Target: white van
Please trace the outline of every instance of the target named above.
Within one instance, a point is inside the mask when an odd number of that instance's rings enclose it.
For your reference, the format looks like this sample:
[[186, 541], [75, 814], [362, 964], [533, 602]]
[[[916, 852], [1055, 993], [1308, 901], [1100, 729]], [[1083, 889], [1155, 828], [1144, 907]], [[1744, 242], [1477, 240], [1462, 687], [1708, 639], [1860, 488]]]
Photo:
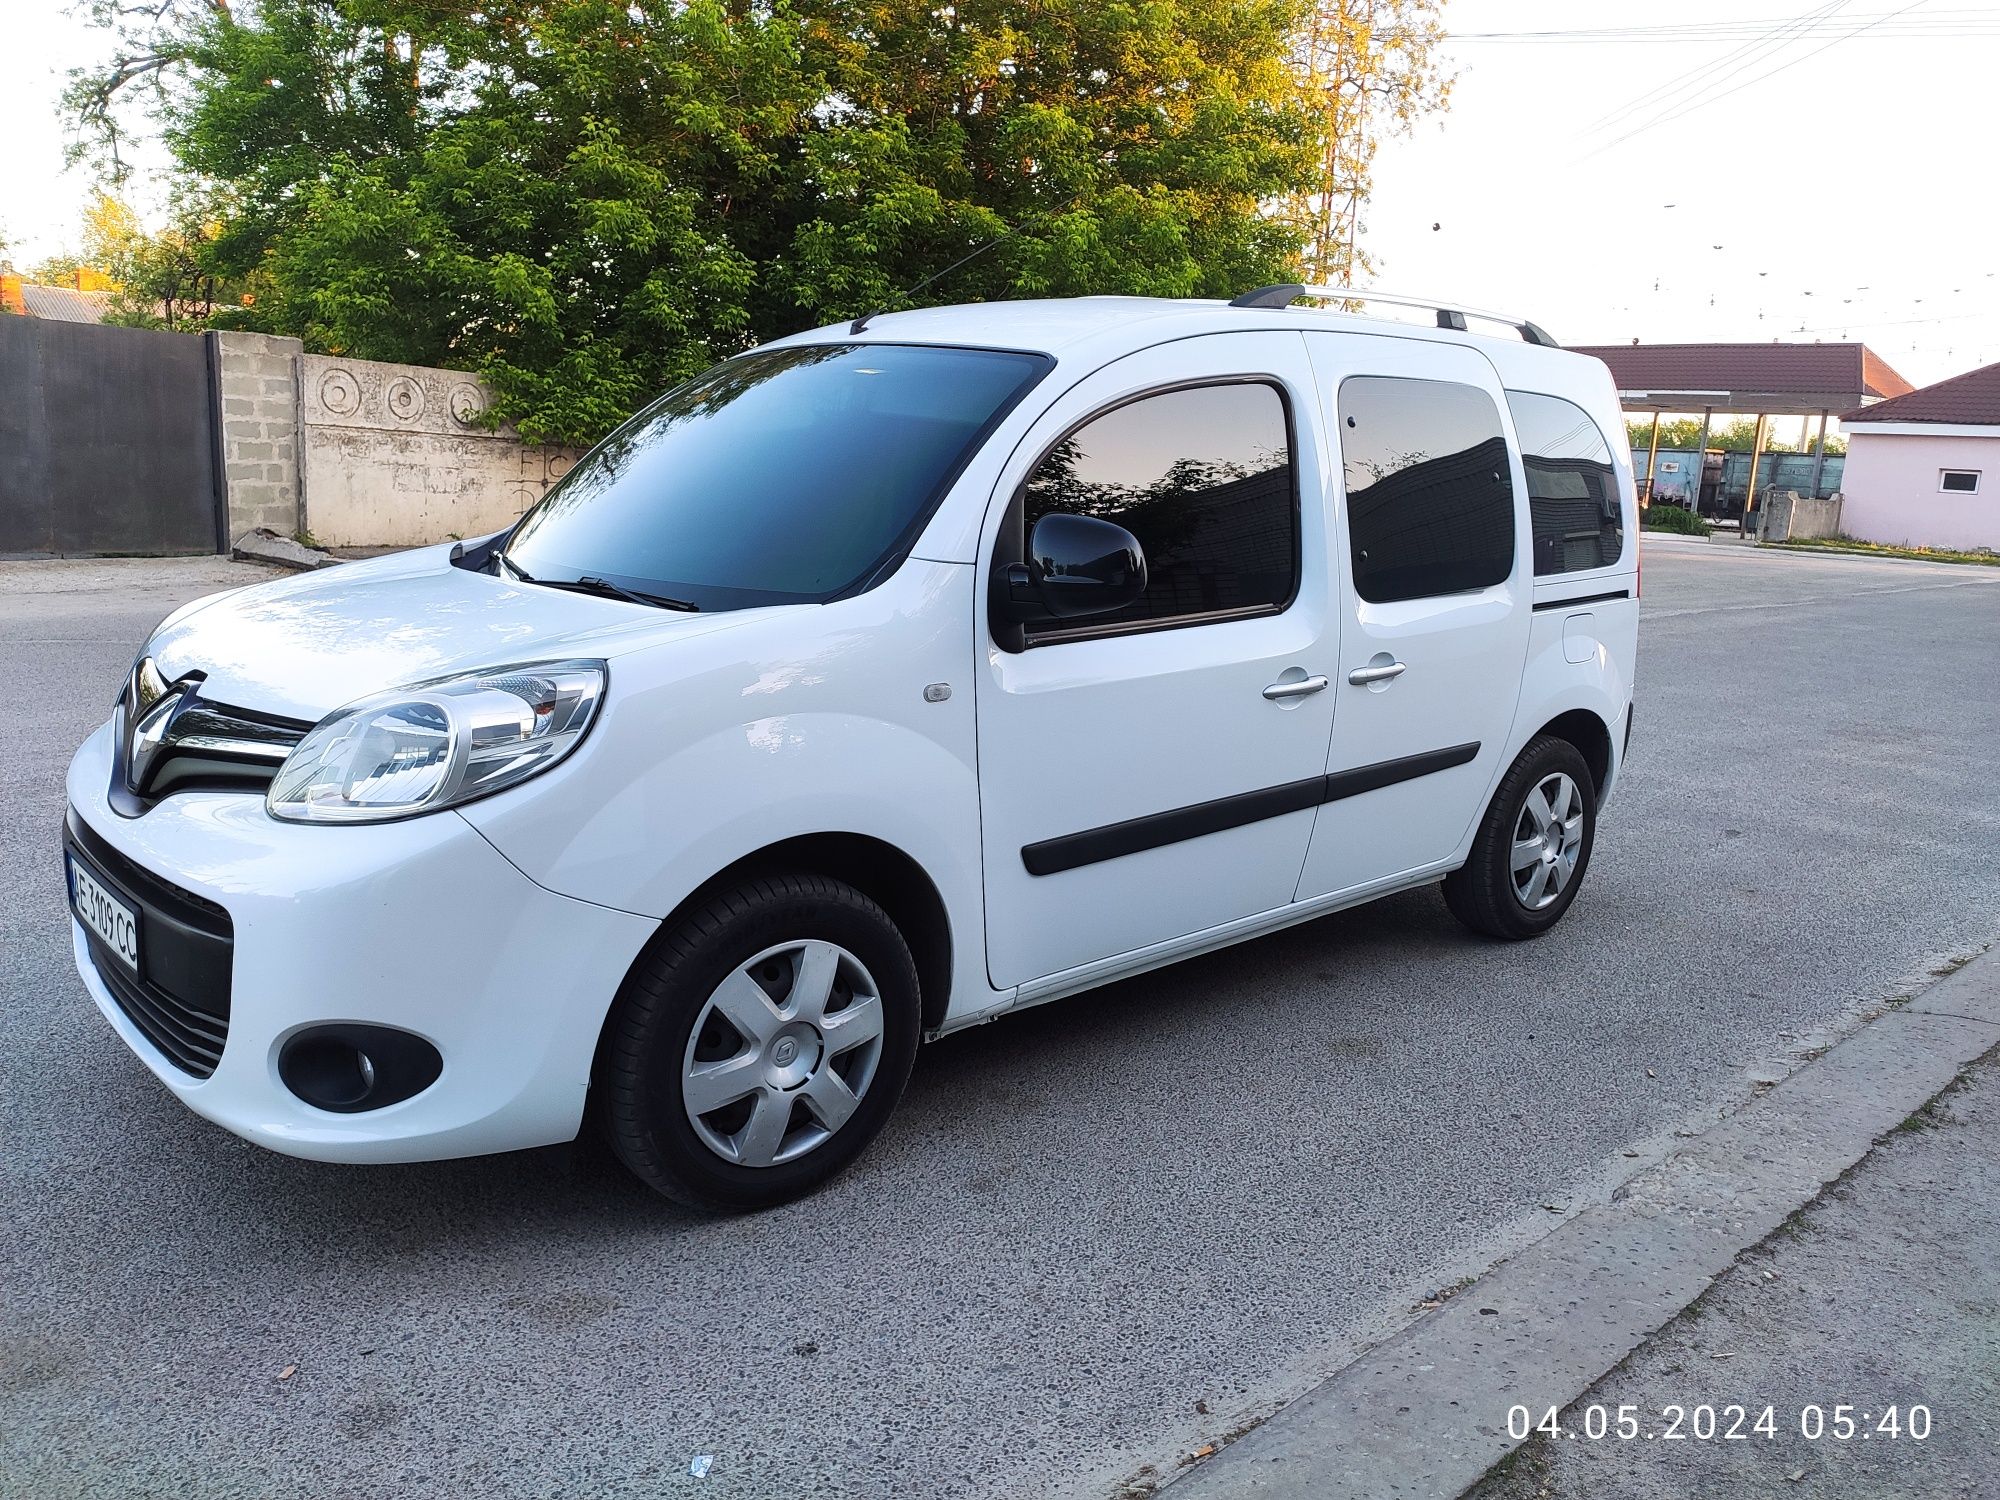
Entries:
[[326, 1161], [408, 1162], [568, 1141], [591, 1115], [641, 1179], [686, 1203], [744, 1209], [799, 1196], [855, 1158], [892, 1111], [922, 1040], [1429, 881], [1473, 930], [1515, 940], [1546, 932], [1574, 898], [1630, 732], [1639, 576], [1633, 482], [1609, 374], [1524, 322], [1482, 337], [1449, 305], [1426, 327], [1292, 305], [1356, 294], [1280, 286], [1222, 303], [1090, 297], [881, 314], [754, 349], [677, 388], [605, 441], [507, 533], [257, 585], [183, 606], [142, 646], [114, 712], [71, 763], [66, 848], [77, 968], [112, 1027], [191, 1108], [265, 1147]]

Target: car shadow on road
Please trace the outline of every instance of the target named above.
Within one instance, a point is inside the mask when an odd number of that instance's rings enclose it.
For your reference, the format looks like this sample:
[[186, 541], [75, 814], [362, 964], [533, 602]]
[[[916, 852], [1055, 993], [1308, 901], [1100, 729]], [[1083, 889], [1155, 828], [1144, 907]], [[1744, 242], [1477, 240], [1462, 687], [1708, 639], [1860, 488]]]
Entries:
[[[1159, 1130], [1177, 1130], [1189, 1088], [1206, 1089], [1205, 1114], [1265, 1111], [1252, 1061], [1309, 1033], [1324, 1064], [1364, 1067], [1384, 1046], [1386, 997], [1362, 998], [1346, 980], [1353, 971], [1409, 961], [1411, 947], [1472, 946], [1430, 891], [1419, 890], [951, 1035], [923, 1049], [905, 1099], [875, 1147], [821, 1195], [844, 1199], [842, 1213], [888, 1198], [988, 1187], [1059, 1135], [1121, 1130], [1143, 1141], [1148, 1116]], [[127, 1173], [137, 1190], [181, 1200], [157, 1206], [227, 1234], [231, 1225], [300, 1254], [393, 1259], [458, 1254], [501, 1243], [653, 1242], [715, 1234], [725, 1221], [663, 1200], [635, 1182], [588, 1130], [578, 1142], [504, 1155], [405, 1165], [355, 1166], [309, 1162], [268, 1153], [188, 1115], [145, 1076], [117, 1104], [126, 1114]], [[1243, 1076], [1236, 1098], [1214, 1096], [1216, 1077]], [[783, 1219], [800, 1211], [796, 1205], [758, 1217]], [[1151, 1089], [1120, 1085], [1132, 1077], [1154, 1080]]]

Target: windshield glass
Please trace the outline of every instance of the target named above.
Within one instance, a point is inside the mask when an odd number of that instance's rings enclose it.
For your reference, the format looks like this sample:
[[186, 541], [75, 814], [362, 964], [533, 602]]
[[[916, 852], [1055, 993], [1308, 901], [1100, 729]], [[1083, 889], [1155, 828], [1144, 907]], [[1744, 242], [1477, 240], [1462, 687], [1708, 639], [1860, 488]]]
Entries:
[[914, 345], [849, 344], [774, 349], [733, 358], [670, 393], [599, 445], [525, 516], [506, 546], [505, 559], [539, 581], [606, 578], [630, 589], [684, 600], [705, 610], [827, 599], [867, 582], [911, 544], [978, 441], [1052, 364], [1041, 355]]

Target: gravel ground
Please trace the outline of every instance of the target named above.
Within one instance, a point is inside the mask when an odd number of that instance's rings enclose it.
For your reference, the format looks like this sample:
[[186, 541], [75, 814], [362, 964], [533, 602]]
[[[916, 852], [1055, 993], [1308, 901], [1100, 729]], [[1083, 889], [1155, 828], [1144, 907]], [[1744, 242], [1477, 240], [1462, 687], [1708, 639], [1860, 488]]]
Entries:
[[[1585, 1408], [1602, 1407], [1612, 1432], [1619, 1407], [1630, 1406], [1638, 1435], [1629, 1441], [1536, 1438], [1505, 1471], [1477, 1487], [1467, 1500], [1673, 1500], [1693, 1496], [1784, 1496], [1796, 1500], [1982, 1500], [2000, 1493], [2000, 1069], [1990, 1060], [1889, 1139], [1770, 1240], [1745, 1256], [1704, 1297], [1561, 1416], [1565, 1430], [1585, 1426]], [[1721, 1410], [1715, 1432], [1739, 1431], [1737, 1439], [1690, 1440], [1697, 1418], [1681, 1422], [1682, 1440], [1662, 1440], [1668, 1404]], [[1913, 1405], [1924, 1408], [1923, 1437], [1915, 1436]], [[1771, 1436], [1755, 1431], [1769, 1407]]]
[[56, 835], [69, 750], [103, 714], [136, 641], [169, 606], [243, 571], [218, 563], [0, 565], [0, 660], [30, 711], [0, 765], [0, 1009], [10, 1040], [0, 1057], [0, 1493], [11, 1495], [650, 1497], [1096, 1495], [1266, 1412], [1403, 1318], [1419, 1296], [1489, 1263], [1577, 1193], [1633, 1168], [1683, 1124], [1747, 1096], [1746, 1069], [1802, 1049], [1932, 965], [1993, 939], [1999, 890], [2000, 578], [1979, 570], [1648, 541], [1639, 709], [1632, 761], [1575, 908], [1553, 935], [1525, 948], [1476, 942], [1420, 891], [951, 1038], [927, 1051], [896, 1121], [855, 1172], [810, 1202], [742, 1221], [693, 1218], [648, 1197], [592, 1152], [567, 1148], [434, 1166], [358, 1169], [291, 1161], [244, 1145], [186, 1112], [113, 1039], [70, 971]]

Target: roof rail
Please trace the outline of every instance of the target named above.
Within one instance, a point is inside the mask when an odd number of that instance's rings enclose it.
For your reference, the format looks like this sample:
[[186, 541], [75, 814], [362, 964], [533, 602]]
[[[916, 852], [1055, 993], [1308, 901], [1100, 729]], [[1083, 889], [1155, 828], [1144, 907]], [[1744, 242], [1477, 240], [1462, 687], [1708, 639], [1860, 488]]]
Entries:
[[1273, 309], [1287, 307], [1300, 298], [1381, 303], [1433, 311], [1438, 328], [1466, 332], [1468, 317], [1512, 326], [1526, 343], [1558, 349], [1559, 343], [1532, 321], [1510, 315], [1457, 306], [1438, 299], [1347, 288], [1297, 284], [1275, 284], [1243, 293], [1229, 302], [1232, 307]]

